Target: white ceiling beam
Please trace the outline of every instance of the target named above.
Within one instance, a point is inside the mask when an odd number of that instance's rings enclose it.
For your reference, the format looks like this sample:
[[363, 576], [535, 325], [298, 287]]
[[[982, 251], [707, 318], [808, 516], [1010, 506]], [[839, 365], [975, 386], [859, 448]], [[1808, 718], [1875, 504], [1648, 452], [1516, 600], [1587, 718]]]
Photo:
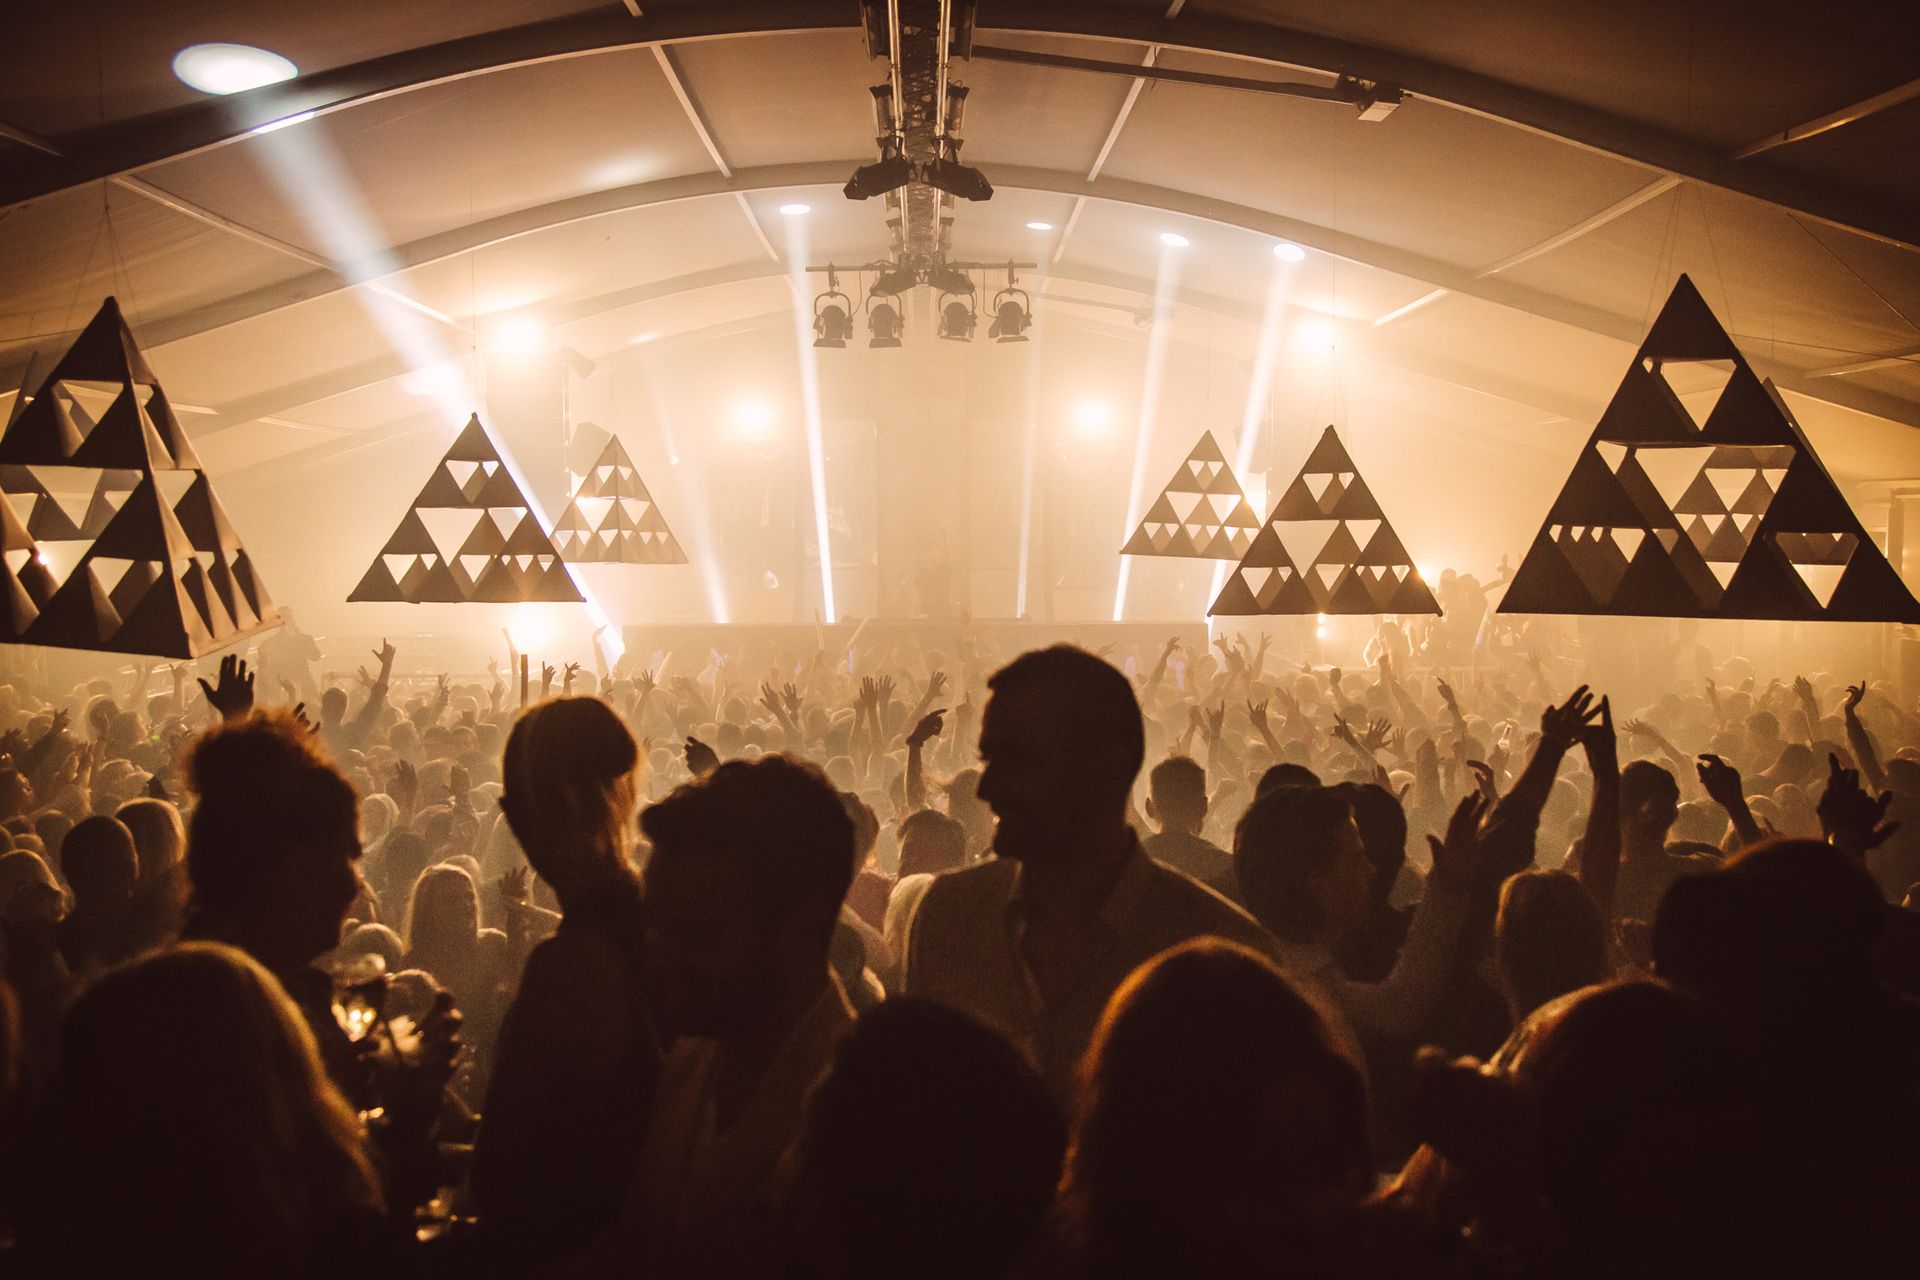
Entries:
[[731, 177], [733, 171], [716, 140], [702, 110], [693, 95], [670, 47], [663, 43], [652, 45], [652, 53], [670, 88], [702, 145], [710, 156], [716, 169], [724, 176]]
[[1806, 376], [1816, 378], [1841, 376], [1882, 369], [1904, 366], [1920, 367], [1920, 347], [1886, 356], [1863, 359], [1809, 370]]
[[1920, 96], [1920, 79], [1914, 79], [1835, 111], [1760, 139], [1735, 153], [1734, 159], [1743, 160], [1777, 148], [1809, 139], [1867, 118]]
[[[1087, 180], [1091, 182], [1098, 178], [1119, 138], [1147, 82], [1146, 78], [1137, 76], [1132, 79], [1122, 104], [1087, 174]], [[1149, 45], [1145, 52], [1141, 66], [1150, 68], [1154, 66], [1160, 50], [1159, 45]]]

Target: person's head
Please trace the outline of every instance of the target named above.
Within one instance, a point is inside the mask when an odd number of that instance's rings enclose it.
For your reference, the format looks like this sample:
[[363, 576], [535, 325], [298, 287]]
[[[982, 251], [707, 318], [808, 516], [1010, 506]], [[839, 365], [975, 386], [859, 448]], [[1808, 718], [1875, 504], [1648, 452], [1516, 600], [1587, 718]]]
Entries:
[[1008, 1041], [967, 1016], [927, 1000], [905, 997], [887, 1000], [863, 1014], [836, 1051], [832, 1068], [811, 1093], [794, 1157], [795, 1174], [785, 1214], [792, 1273], [809, 1277], [882, 1274], [911, 1257], [915, 1274], [958, 1279], [1006, 1274], [1039, 1226], [1052, 1197], [1065, 1146], [1064, 1124], [1040, 1077]]
[[139, 879], [137, 855], [133, 838], [127, 827], [113, 817], [93, 816], [78, 822], [68, 834], [62, 846], [62, 868], [75, 896], [77, 910], [90, 913], [118, 913], [131, 902]]
[[911, 814], [901, 822], [899, 831], [900, 851], [898, 872], [900, 877], [922, 873], [935, 874], [958, 869], [965, 865], [967, 856], [966, 830], [958, 821], [935, 810], [925, 809]]
[[634, 739], [612, 708], [596, 698], [564, 697], [538, 703], [519, 718], [508, 737], [503, 761], [500, 806], [531, 867], [566, 900], [575, 892], [627, 867], [632, 843], [633, 816], [638, 796], [636, 770], [640, 759]]
[[1755, 748], [1763, 748], [1776, 747], [1780, 740], [1780, 726], [1777, 718], [1772, 712], [1761, 710], [1753, 713], [1747, 719], [1746, 726], [1749, 739]]
[[1502, 886], [1495, 928], [1495, 965], [1501, 990], [1516, 1023], [1555, 997], [1606, 980], [1609, 968], [1607, 929], [1589, 892], [1572, 876], [1562, 871], [1528, 870], [1510, 877]]
[[1365, 855], [1373, 868], [1372, 895], [1374, 909], [1383, 908], [1406, 861], [1407, 818], [1399, 800], [1387, 789], [1375, 783], [1342, 783], [1334, 789], [1349, 802]]
[[1816, 761], [1813, 751], [1805, 743], [1790, 742], [1782, 746], [1777, 757], [1767, 770], [1769, 777], [1777, 784], [1800, 783], [1810, 779], [1814, 772]]
[[1256, 798], [1264, 796], [1271, 791], [1283, 788], [1316, 788], [1322, 785], [1318, 775], [1304, 765], [1290, 762], [1281, 762], [1270, 767], [1263, 772], [1256, 785]]
[[405, 932], [409, 954], [430, 968], [433, 962], [462, 958], [472, 951], [480, 930], [479, 900], [474, 881], [464, 868], [446, 863], [428, 867], [414, 883], [407, 906]]
[[1641, 981], [1590, 988], [1544, 1008], [1512, 1064], [1512, 1081], [1529, 1101], [1533, 1121], [1526, 1184], [1542, 1197], [1554, 1225], [1556, 1242], [1577, 1275], [1606, 1276], [1646, 1273], [1648, 1261], [1658, 1261], [1660, 1275], [1742, 1274], [1754, 1256], [1758, 1171], [1765, 1165], [1743, 1058], [1707, 1007], [1661, 984]]
[[242, 947], [275, 972], [303, 965], [337, 944], [345, 914], [359, 891], [358, 802], [351, 786], [320, 751], [312, 734], [285, 712], [258, 711], [207, 731], [187, 759], [188, 785], [198, 798], [188, 829], [187, 867], [192, 884], [190, 904], [201, 930]]
[[140, 797], [120, 805], [114, 815], [131, 834], [137, 854], [139, 878], [143, 885], [165, 875], [182, 861], [186, 844], [185, 827], [176, 806], [169, 801], [150, 797]]
[[13, 818], [25, 813], [32, 807], [34, 799], [33, 789], [26, 776], [14, 767], [0, 768], [0, 817]]
[[1854, 1000], [1876, 988], [1876, 959], [1885, 908], [1876, 883], [1856, 861], [1822, 841], [1778, 839], [1747, 848], [1717, 871], [1677, 879], [1660, 902], [1653, 933], [1655, 971], [1666, 980], [1744, 1021], [1774, 1024], [1851, 1010]]
[[1124, 831], [1132, 786], [1144, 758], [1144, 730], [1139, 706], [1127, 677], [1103, 660], [1078, 648], [1060, 645], [1022, 655], [989, 678], [990, 697], [983, 714], [979, 751], [985, 763], [978, 791], [997, 819], [993, 848], [1001, 855], [1022, 862], [1075, 856], [1095, 841]]
[[344, 720], [348, 706], [349, 699], [346, 690], [337, 686], [330, 686], [323, 691], [321, 702], [322, 723], [329, 726], [338, 725]]
[[840, 800], [854, 829], [856, 867], [864, 867], [869, 860], [879, 837], [880, 825], [875, 811], [859, 795], [843, 789], [840, 793]]
[[1277, 1238], [1325, 1214], [1352, 1205], [1366, 1192], [1370, 1173], [1364, 1087], [1356, 1067], [1337, 1051], [1321, 1016], [1268, 961], [1243, 948], [1211, 938], [1175, 947], [1135, 971], [1111, 998], [1083, 1062], [1079, 1109], [1060, 1190], [1067, 1235], [1090, 1274], [1119, 1274], [1130, 1257], [1148, 1275], [1170, 1259], [1204, 1257], [1253, 1263], [1279, 1244]]
[[80, 1254], [74, 1274], [303, 1274], [340, 1225], [378, 1213], [383, 1199], [353, 1111], [327, 1079], [310, 1030], [272, 977], [243, 952], [214, 943], [188, 943], [111, 970], [78, 996], [61, 1026], [57, 1069], [48, 1087], [47, 1110], [60, 1144], [50, 1177], [64, 1218], [55, 1228]]
[[703, 779], [683, 785], [641, 815], [641, 827], [652, 848], [645, 874], [649, 960], [658, 975], [662, 1020], [673, 1032], [723, 1037], [783, 1011], [783, 1001], [815, 992], [825, 977], [830, 940], [854, 872], [854, 830], [836, 791], [815, 766], [781, 754], [727, 762]]
[[1232, 857], [1234, 877], [1243, 903], [1256, 918], [1282, 940], [1334, 946], [1364, 925], [1370, 909], [1373, 868], [1366, 855], [1348, 801], [1333, 789], [1288, 787], [1259, 796], [1242, 817], [1236, 830]]
[[1147, 816], [1167, 833], [1197, 834], [1205, 820], [1208, 807], [1205, 770], [1189, 756], [1177, 755], [1162, 761], [1150, 771]]
[[401, 936], [393, 929], [385, 925], [369, 922], [357, 925], [346, 934], [335, 954], [342, 958], [365, 956], [376, 956], [382, 963], [382, 972], [395, 973], [403, 967], [406, 948]]
[[1649, 761], [1635, 759], [1621, 769], [1619, 801], [1624, 835], [1629, 841], [1651, 844], [1664, 842], [1678, 815], [1679, 789], [1672, 775], [1664, 767]]

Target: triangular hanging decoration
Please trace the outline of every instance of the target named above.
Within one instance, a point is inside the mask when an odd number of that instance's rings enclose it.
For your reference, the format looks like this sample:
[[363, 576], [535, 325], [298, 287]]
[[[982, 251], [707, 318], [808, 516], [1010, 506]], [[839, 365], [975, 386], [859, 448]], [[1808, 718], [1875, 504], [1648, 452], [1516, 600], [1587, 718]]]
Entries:
[[1206, 432], [1183, 462], [1122, 549], [1120, 554], [1234, 560], [1246, 555], [1262, 525], [1211, 432]]
[[[1920, 605], [1860, 524], [1776, 388], [1757, 376], [1687, 276], [1682, 274], [1587, 443], [1499, 606], [1502, 613], [1591, 614], [1805, 621], [1830, 620], [1920, 623]], [[1718, 368], [1726, 373], [1710, 403], [1688, 410], [1667, 377], [1692, 365], [1695, 382]], [[1655, 477], [1671, 482], [1662, 498]]]
[[[1305, 614], [1439, 614], [1440, 608], [1332, 426], [1326, 427], [1299, 473], [1284, 492], [1208, 611], [1210, 616]], [[1285, 546], [1291, 539], [1304, 553], [1295, 558]]]
[[[5, 574], [0, 579], [0, 642], [188, 659], [224, 649], [279, 624], [278, 618], [177, 417], [114, 300], [109, 296], [0, 437], [0, 510], [4, 511]], [[23, 523], [15, 503], [27, 504]], [[55, 564], [72, 565], [61, 577]]]
[[[583, 598], [567, 573], [552, 540], [547, 536], [476, 413], [461, 431], [347, 600], [354, 602], [467, 603], [581, 602]], [[523, 574], [511, 562], [517, 553], [551, 557], [559, 571], [536, 579]], [[444, 525], [422, 518], [422, 512], [472, 512], [446, 519], [460, 524], [463, 531], [443, 545]]]
[[[642, 564], [680, 564], [688, 561], [618, 437], [610, 437], [596, 463], [583, 476], [554, 532], [563, 553], [570, 562]], [[596, 521], [587, 514], [600, 511]]]

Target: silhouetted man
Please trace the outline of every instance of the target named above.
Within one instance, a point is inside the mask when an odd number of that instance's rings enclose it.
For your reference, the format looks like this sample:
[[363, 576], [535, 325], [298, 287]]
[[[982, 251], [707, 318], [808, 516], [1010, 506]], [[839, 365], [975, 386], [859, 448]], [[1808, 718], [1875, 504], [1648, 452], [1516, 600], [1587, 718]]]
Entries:
[[1029, 1051], [1059, 1097], [1070, 1092], [1073, 1073], [1108, 997], [1135, 967], [1172, 945], [1202, 935], [1222, 936], [1274, 956], [1275, 942], [1252, 919], [1214, 892], [1149, 859], [1128, 824], [1129, 796], [1144, 757], [1143, 719], [1131, 685], [1117, 669], [1081, 649], [1060, 646], [1025, 654], [991, 677], [979, 745], [985, 765], [978, 792], [997, 818], [993, 861], [935, 878], [907, 927], [906, 992], [940, 1000], [1005, 1032]]

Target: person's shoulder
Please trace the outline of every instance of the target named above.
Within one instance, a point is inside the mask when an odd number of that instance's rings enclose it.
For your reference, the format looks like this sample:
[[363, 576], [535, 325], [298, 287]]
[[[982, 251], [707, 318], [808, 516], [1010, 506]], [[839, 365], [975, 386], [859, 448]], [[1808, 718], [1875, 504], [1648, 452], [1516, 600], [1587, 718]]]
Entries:
[[978, 903], [1005, 902], [1011, 897], [1018, 879], [1018, 864], [1009, 859], [993, 858], [974, 866], [934, 875], [922, 894], [920, 912], [951, 910], [961, 910]]
[[1155, 913], [1176, 930], [1189, 936], [1218, 936], [1266, 953], [1274, 952], [1275, 943], [1270, 933], [1242, 908], [1212, 888], [1184, 873], [1152, 861], [1148, 869]]

